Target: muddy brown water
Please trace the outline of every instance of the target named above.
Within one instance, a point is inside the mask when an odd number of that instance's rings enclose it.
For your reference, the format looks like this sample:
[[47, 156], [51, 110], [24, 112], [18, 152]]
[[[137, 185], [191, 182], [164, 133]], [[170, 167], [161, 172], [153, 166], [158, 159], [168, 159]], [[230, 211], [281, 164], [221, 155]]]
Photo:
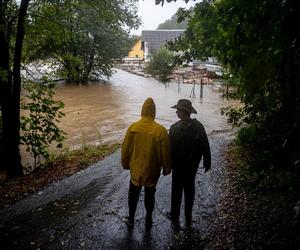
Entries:
[[61, 121], [60, 126], [67, 134], [65, 144], [72, 148], [76, 148], [83, 144], [93, 144], [101, 142], [118, 142], [122, 141], [126, 130], [130, 123], [140, 118], [141, 107], [144, 101], [148, 97], [152, 97], [156, 103], [157, 113], [157, 121], [169, 129], [170, 125], [178, 120], [174, 109], [170, 108], [181, 98], [186, 98], [191, 100], [198, 114], [192, 116], [202, 121], [208, 133], [216, 131], [229, 129], [226, 121], [226, 117], [221, 116], [220, 111], [221, 107], [229, 103], [209, 86], [204, 86], [204, 92], [203, 97], [200, 101], [200, 87], [196, 85], [195, 90], [196, 98], [189, 97], [193, 86], [189, 84], [182, 85], [178, 93], [178, 85], [174, 83], [167, 87], [152, 78], [146, 78], [128, 73], [128, 72], [117, 70], [110, 79], [105, 82], [92, 83], [87, 85], [58, 84], [56, 92], [56, 98], [64, 102], [65, 106], [64, 111], [66, 115]]

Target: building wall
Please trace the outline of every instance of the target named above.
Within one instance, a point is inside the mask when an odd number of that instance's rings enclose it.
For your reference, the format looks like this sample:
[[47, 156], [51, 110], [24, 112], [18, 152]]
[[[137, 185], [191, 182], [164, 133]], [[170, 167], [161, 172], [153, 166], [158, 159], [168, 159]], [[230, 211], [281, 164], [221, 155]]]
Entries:
[[140, 40], [136, 42], [136, 43], [133, 47], [131, 51], [129, 52], [128, 57], [137, 58], [144, 58], [144, 53], [141, 49], [141, 38]]

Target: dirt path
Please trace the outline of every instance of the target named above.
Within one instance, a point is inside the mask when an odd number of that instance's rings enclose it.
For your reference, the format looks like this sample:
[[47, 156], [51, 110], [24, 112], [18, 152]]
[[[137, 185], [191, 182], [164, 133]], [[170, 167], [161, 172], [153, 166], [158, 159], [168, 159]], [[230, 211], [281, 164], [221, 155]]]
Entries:
[[143, 192], [142, 192], [136, 215], [134, 228], [130, 231], [122, 219], [127, 215], [127, 196], [129, 180], [129, 172], [122, 169], [120, 165], [120, 151], [93, 166], [59, 182], [53, 184], [10, 207], [0, 211], [0, 241], [1, 249], [115, 249], [205, 249], [214, 239], [215, 226], [218, 220], [217, 211], [219, 199], [222, 193], [222, 186], [227, 179], [225, 170], [223, 153], [230, 141], [230, 136], [223, 132], [218, 133], [214, 132], [209, 136], [212, 154], [212, 170], [205, 175], [201, 166], [196, 179], [196, 198], [193, 215], [194, 220], [192, 229], [184, 229], [184, 220], [181, 221], [182, 228], [176, 231], [164, 214], [169, 210], [170, 200], [170, 194], [171, 176], [161, 177], [157, 186], [156, 199], [156, 205], [153, 217], [154, 224], [150, 231], [145, 231], [145, 213], [143, 205]]

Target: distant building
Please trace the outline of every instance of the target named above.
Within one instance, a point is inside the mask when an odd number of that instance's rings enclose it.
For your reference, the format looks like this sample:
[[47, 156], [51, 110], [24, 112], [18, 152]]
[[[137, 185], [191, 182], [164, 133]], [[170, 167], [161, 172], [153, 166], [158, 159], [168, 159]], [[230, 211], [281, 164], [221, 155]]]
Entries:
[[144, 51], [142, 49], [142, 42], [140, 38], [135, 44], [131, 50], [128, 55], [128, 58], [136, 58], [143, 59], [144, 57]]
[[145, 61], [148, 61], [149, 56], [153, 53], [158, 50], [169, 41], [170, 41], [180, 36], [185, 30], [143, 30], [142, 32], [142, 36], [141, 43], [143, 52], [144, 50], [144, 55]]

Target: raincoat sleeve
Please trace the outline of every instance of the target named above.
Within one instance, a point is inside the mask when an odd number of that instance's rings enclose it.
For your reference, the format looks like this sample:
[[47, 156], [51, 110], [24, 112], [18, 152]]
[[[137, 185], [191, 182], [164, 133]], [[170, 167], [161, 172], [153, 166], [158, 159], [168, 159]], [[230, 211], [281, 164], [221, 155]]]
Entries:
[[131, 126], [130, 126], [127, 131], [122, 145], [121, 152], [121, 159], [122, 167], [125, 169], [129, 169], [130, 167], [129, 165], [130, 161], [130, 157], [132, 148], [133, 138], [133, 134], [131, 131]]
[[168, 134], [166, 129], [164, 129], [162, 135], [162, 144], [161, 148], [162, 152], [161, 153], [162, 157], [162, 161], [163, 175], [167, 175], [171, 173], [170, 155], [170, 146]]
[[211, 167], [211, 156], [210, 147], [207, 135], [205, 130], [203, 126], [201, 126], [201, 130], [200, 134], [201, 140], [201, 150], [203, 154], [203, 167], [205, 170], [206, 173]]

